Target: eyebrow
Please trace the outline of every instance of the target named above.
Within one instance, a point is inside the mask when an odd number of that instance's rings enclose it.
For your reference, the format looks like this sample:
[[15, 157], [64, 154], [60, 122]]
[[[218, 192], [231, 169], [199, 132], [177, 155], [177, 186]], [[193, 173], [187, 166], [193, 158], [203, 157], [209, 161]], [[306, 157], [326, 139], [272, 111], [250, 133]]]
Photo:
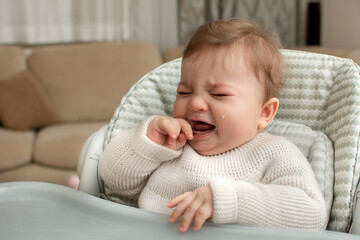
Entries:
[[224, 83], [217, 83], [211, 86], [212, 89], [219, 88], [232, 88], [232, 86], [228, 84]]
[[[231, 85], [224, 83], [216, 83], [212, 85], [211, 83], [207, 85], [211, 88], [210, 89], [224, 88], [228, 88], [232, 89], [233, 87]], [[180, 82], [179, 81], [178, 86], [181, 86], [189, 88], [190, 86], [185, 82]]]

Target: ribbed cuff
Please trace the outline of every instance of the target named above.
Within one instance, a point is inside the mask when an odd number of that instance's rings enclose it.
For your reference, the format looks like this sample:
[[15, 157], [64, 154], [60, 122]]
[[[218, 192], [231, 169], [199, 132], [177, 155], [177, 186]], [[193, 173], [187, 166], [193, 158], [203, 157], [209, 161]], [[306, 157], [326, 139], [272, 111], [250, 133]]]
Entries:
[[134, 134], [132, 137], [132, 146], [135, 152], [145, 158], [149, 160], [158, 162], [162, 162], [174, 159], [180, 156], [182, 152], [182, 148], [176, 151], [169, 148], [165, 147], [150, 140], [147, 136], [147, 131], [149, 123], [158, 116], [152, 116], [143, 121], [135, 130]]
[[228, 223], [235, 223], [237, 219], [237, 200], [235, 184], [233, 180], [222, 178], [215, 178], [210, 181], [210, 185], [213, 193], [214, 215], [212, 219], [213, 222], [221, 224]]

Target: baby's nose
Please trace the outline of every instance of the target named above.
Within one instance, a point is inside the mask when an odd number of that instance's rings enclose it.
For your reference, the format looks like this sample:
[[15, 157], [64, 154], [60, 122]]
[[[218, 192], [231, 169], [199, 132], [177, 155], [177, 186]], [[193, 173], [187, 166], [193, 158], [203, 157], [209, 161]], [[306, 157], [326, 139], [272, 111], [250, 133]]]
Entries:
[[195, 112], [200, 111], [207, 111], [208, 109], [208, 105], [204, 98], [200, 96], [194, 96], [191, 100], [188, 105], [188, 109], [191, 111]]

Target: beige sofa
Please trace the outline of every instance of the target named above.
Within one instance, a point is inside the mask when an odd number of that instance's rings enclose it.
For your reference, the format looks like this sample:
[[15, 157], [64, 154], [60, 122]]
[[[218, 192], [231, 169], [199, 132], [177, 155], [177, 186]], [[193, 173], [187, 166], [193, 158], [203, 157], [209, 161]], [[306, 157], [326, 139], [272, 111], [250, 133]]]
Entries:
[[149, 42], [128, 42], [81, 44], [42, 46], [34, 48], [29, 51], [17, 46], [0, 46], [0, 182], [19, 181], [42, 181], [66, 185], [70, 175], [76, 174], [76, 170], [79, 152], [86, 139], [94, 132], [104, 125], [108, 123], [121, 99], [130, 87], [142, 76], [162, 63], [158, 47]]

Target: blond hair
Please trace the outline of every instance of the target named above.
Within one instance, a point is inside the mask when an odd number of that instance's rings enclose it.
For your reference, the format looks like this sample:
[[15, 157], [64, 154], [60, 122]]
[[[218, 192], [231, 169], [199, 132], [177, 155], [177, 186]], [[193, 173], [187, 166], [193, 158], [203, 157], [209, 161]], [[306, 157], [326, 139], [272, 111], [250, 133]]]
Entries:
[[232, 47], [237, 43], [241, 45], [245, 51], [244, 56], [245, 60], [252, 69], [256, 77], [265, 84], [265, 100], [269, 99], [272, 97], [277, 97], [279, 91], [283, 85], [282, 79], [283, 75], [284, 63], [279, 49], [282, 47], [278, 37], [263, 30], [255, 24], [250, 22], [238, 19], [230, 19], [228, 20], [219, 20], [210, 22], [199, 27], [194, 34], [187, 45], [183, 53], [183, 59], [197, 56], [208, 49], [215, 48], [214, 49]]

